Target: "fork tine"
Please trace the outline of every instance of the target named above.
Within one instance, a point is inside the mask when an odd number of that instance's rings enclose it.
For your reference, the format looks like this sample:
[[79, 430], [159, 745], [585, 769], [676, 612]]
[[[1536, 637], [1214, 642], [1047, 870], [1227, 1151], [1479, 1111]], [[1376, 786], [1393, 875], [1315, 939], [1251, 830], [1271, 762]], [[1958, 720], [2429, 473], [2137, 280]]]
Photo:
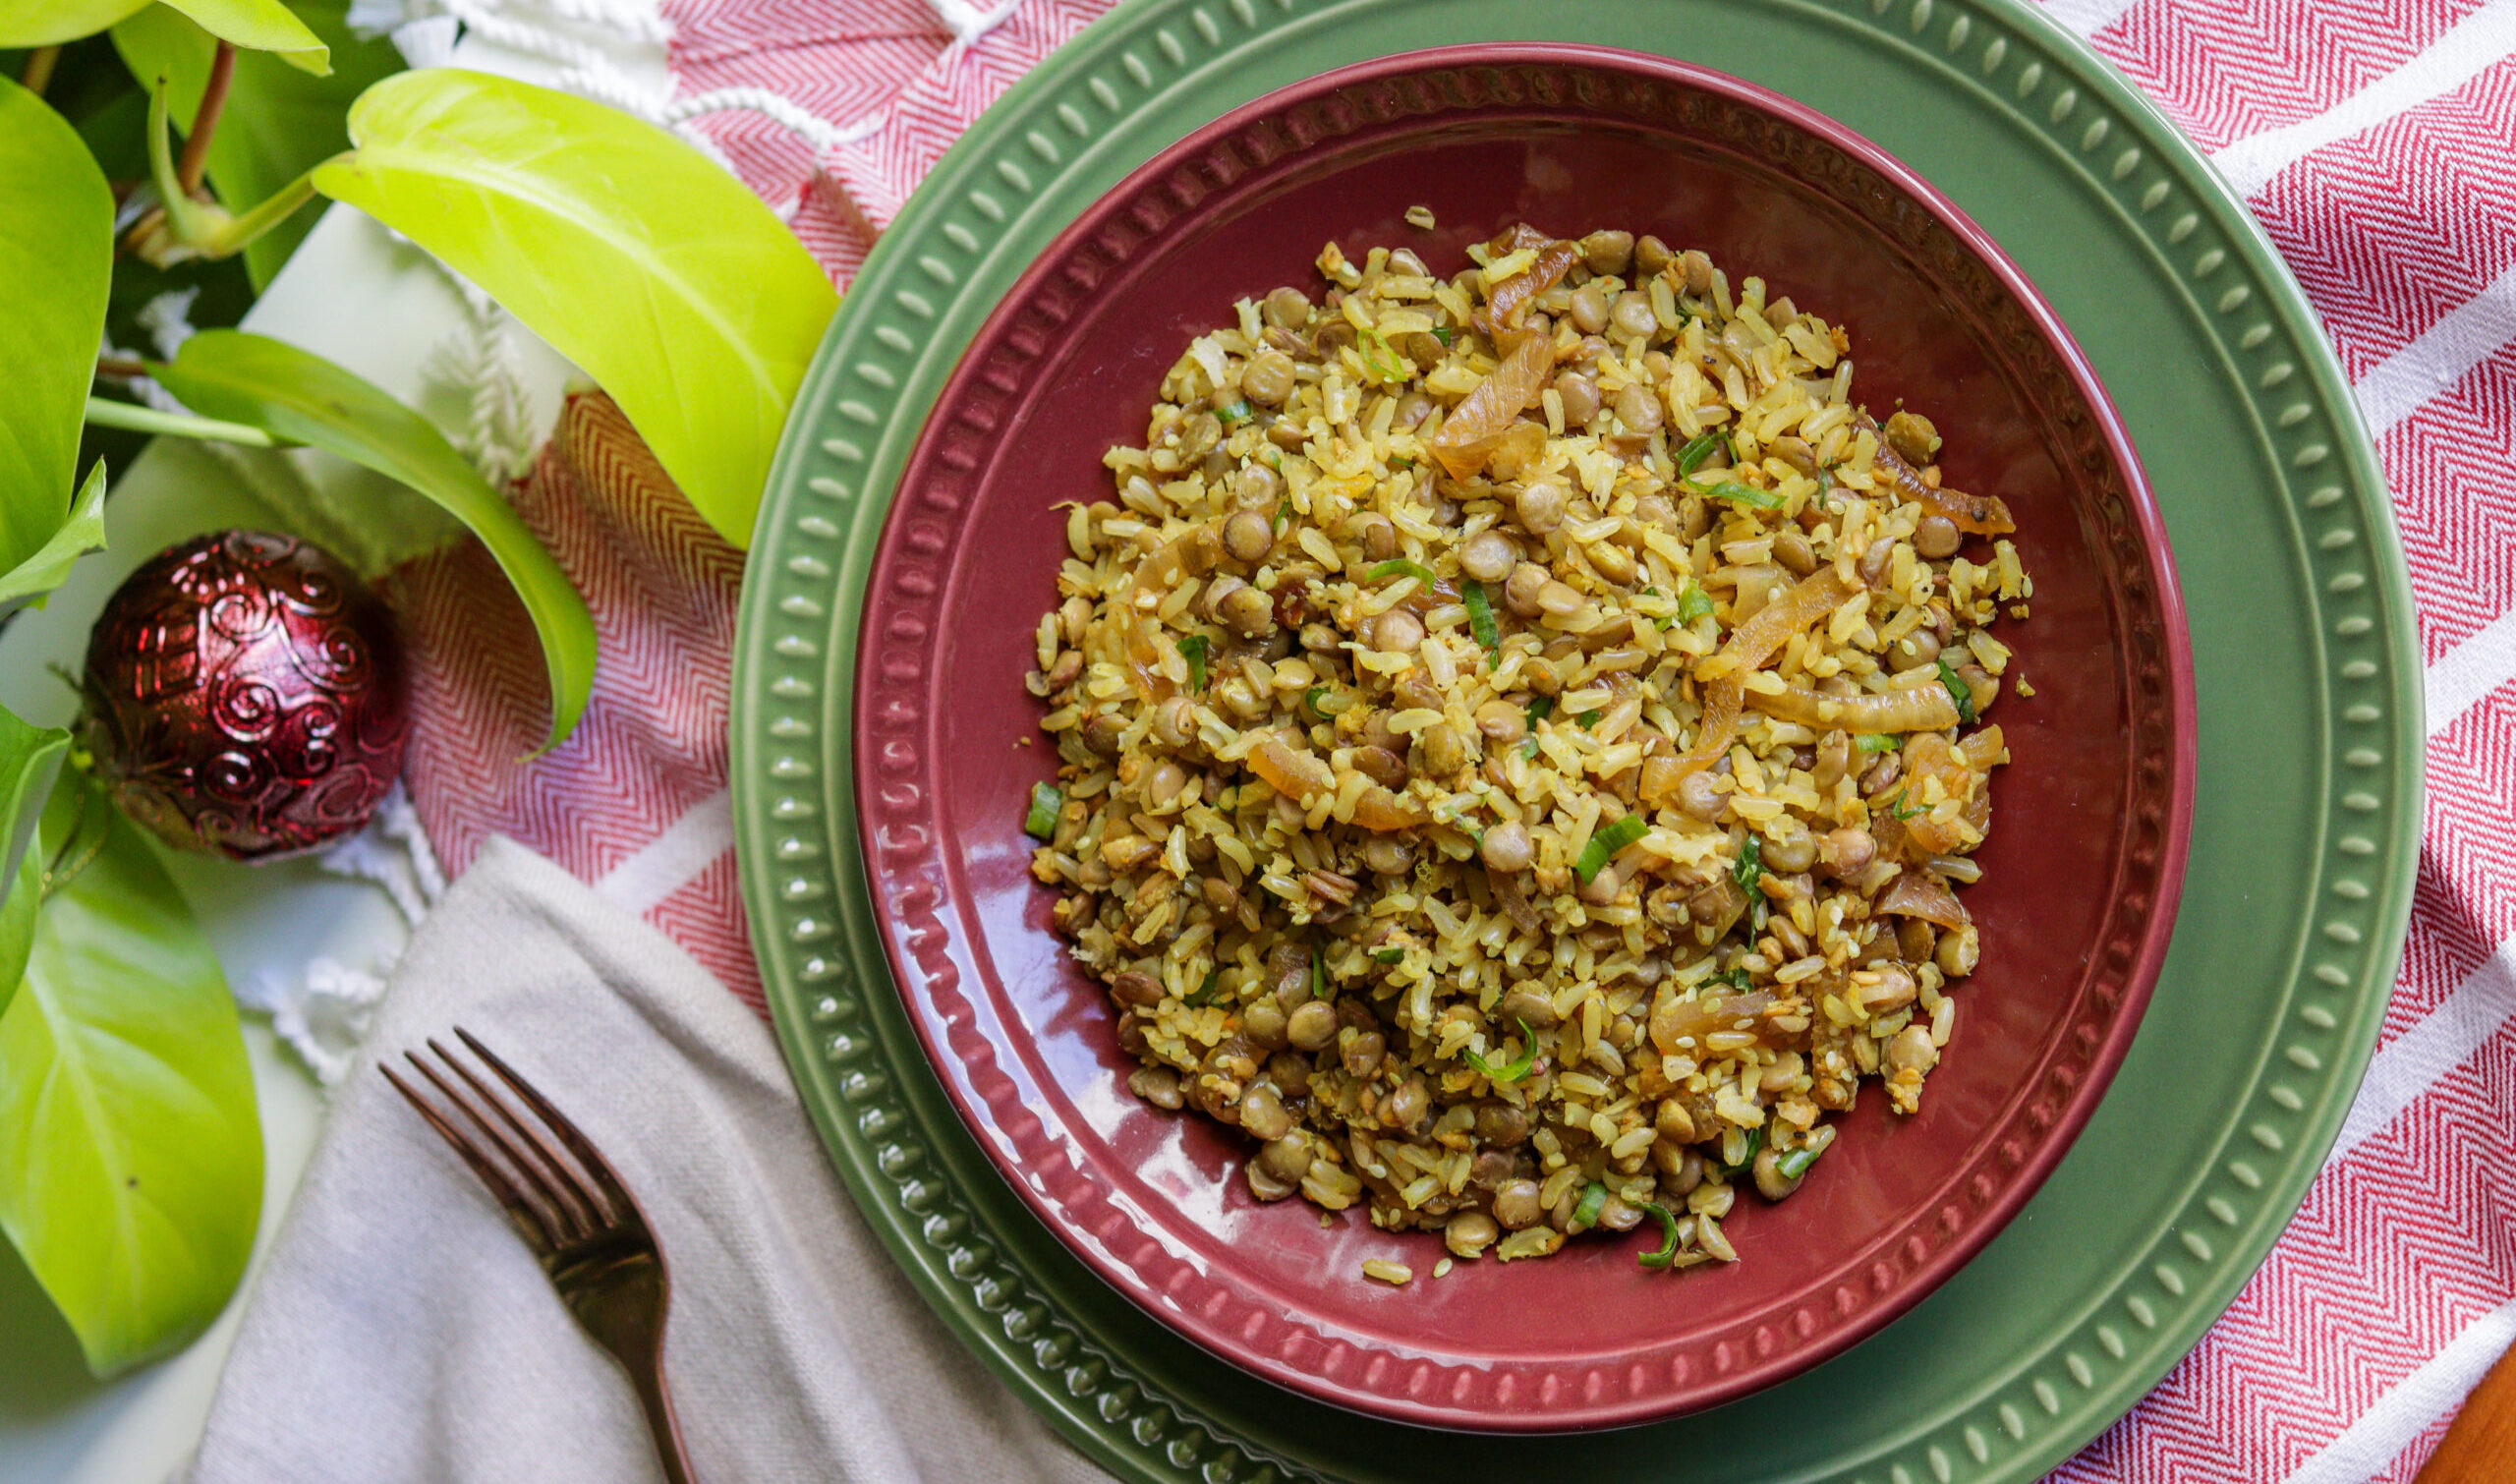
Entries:
[[471, 1169], [479, 1180], [509, 1213], [513, 1223], [540, 1256], [548, 1257], [560, 1245], [545, 1216], [533, 1206], [495, 1164], [486, 1158], [470, 1138], [450, 1123], [429, 1102], [386, 1064], [378, 1062], [377, 1069]]
[[612, 1206], [616, 1222], [628, 1220], [638, 1213], [611, 1165], [574, 1123], [516, 1072], [466, 1030], [458, 1026], [452, 1032], [532, 1109], [538, 1117], [567, 1145]]
[[547, 1174], [556, 1176], [556, 1182], [544, 1178], [541, 1183], [564, 1204], [581, 1228], [581, 1237], [615, 1225], [609, 1209], [589, 1190], [573, 1165], [552, 1148], [542, 1132], [525, 1124], [503, 1099], [464, 1062], [430, 1038], [428, 1045], [445, 1064], [461, 1078], [540, 1159]]
[[[561, 1201], [556, 1200], [543, 1173], [517, 1149], [488, 1117], [473, 1105], [457, 1087], [416, 1052], [405, 1052], [405, 1056], [436, 1089], [504, 1158], [506, 1166], [526, 1198], [534, 1200], [543, 1227], [551, 1233], [553, 1247], [563, 1246], [584, 1235]], [[441, 1057], [446, 1054], [431, 1041], [428, 1046]]]

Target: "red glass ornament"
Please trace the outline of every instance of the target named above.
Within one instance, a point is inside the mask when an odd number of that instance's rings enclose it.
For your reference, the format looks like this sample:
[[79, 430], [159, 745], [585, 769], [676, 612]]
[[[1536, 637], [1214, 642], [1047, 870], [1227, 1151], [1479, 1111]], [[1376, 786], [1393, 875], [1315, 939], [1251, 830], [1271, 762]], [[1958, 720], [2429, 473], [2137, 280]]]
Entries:
[[91, 633], [86, 667], [84, 739], [95, 756], [98, 774], [129, 816], [173, 845], [238, 860], [273, 859], [318, 846], [364, 826], [399, 772], [408, 727], [401, 656], [388, 608], [351, 571], [324, 551], [285, 536], [232, 530], [199, 538], [155, 555], [118, 588]]

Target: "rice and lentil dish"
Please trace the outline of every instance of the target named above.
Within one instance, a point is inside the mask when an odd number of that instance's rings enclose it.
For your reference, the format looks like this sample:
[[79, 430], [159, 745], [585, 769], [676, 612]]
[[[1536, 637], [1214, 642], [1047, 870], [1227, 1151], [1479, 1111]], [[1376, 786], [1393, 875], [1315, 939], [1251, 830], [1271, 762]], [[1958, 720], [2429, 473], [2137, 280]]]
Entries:
[[[1142, 446], [1110, 450], [1116, 499], [1069, 507], [1059, 604], [1040, 621], [1030, 691], [1046, 701], [1059, 781], [1037, 788], [1026, 825], [1071, 953], [1108, 989], [1139, 1097], [1235, 1124], [1256, 1143], [1244, 1175], [1256, 1197], [1365, 1207], [1384, 1229], [1438, 1228], [1457, 1256], [1546, 1256], [1581, 1230], [1657, 1224], [1656, 1268], [1736, 1260], [1721, 1225], [1743, 1185], [1780, 1201], [1806, 1179], [1866, 1078], [1909, 1114], [1950, 1040], [1979, 940], [1952, 886], [1975, 880], [2002, 731], [1986, 722], [2011, 656], [1986, 628], [2030, 597], [2002, 502], [1942, 485], [1933, 426], [1906, 410], [1879, 424], [1855, 400], [1845, 331], [1688, 252], [1613, 230], [1563, 241], [1521, 225], [1444, 280], [1406, 249], [1320, 254], [1321, 291], [1280, 288], [1191, 344], [1164, 380]], [[1405, 1283], [1404, 1265], [1376, 1260], [1371, 1276]]]

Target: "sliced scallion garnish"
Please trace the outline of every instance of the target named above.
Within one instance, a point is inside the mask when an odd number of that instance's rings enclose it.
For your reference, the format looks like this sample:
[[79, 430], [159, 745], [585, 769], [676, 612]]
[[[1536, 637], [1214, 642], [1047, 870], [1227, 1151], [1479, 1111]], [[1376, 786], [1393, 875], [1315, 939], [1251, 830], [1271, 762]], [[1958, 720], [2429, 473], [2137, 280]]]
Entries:
[[1956, 670], [1944, 657], [1936, 661], [1939, 680], [1954, 702], [1962, 723], [1971, 724], [1976, 721], [1977, 715], [1971, 686], [1959, 676]]
[[1428, 568], [1417, 562], [1403, 558], [1394, 558], [1380, 563], [1368, 570], [1368, 580], [1377, 583], [1401, 576], [1412, 577], [1428, 587], [1436, 582], [1435, 574]]
[[1689, 623], [1712, 614], [1714, 610], [1714, 604], [1708, 594], [1697, 584], [1689, 582], [1678, 599], [1677, 616], [1680, 621]]
[[1750, 833], [1733, 865], [1733, 878], [1742, 888], [1752, 895], [1756, 890], [1758, 882], [1764, 873], [1761, 858], [1761, 836]]
[[1895, 751], [1900, 747], [1900, 739], [1894, 734], [1857, 734], [1854, 740], [1856, 748], [1864, 753], [1881, 753]]
[[1722, 481], [1707, 486], [1696, 486], [1700, 492], [1708, 496], [1726, 499], [1757, 509], [1779, 509], [1785, 502], [1779, 493], [1731, 481]]
[[1500, 639], [1499, 629], [1483, 585], [1470, 580], [1462, 585], [1461, 597], [1467, 611], [1471, 631], [1479, 644], [1487, 653], [1489, 668], [1497, 663]]
[[1733, 1178], [1750, 1169], [1765, 1140], [1766, 1132], [1765, 1127], [1759, 1126], [1745, 1130], [1744, 1153], [1737, 1164], [1717, 1164], [1714, 1168], [1725, 1180]]
[[1249, 420], [1253, 414], [1246, 400], [1237, 399], [1216, 410], [1218, 419], [1228, 428]]
[[1681, 478], [1689, 476], [1708, 458], [1715, 448], [1727, 442], [1726, 435], [1715, 433], [1704, 433], [1692, 439], [1682, 448], [1677, 460], [1677, 468]]
[[1575, 861], [1576, 876], [1585, 884], [1594, 880], [1616, 854], [1641, 838], [1649, 828], [1639, 814], [1629, 814], [1595, 830]]
[[1594, 1226], [1608, 1197], [1608, 1191], [1603, 1183], [1593, 1180], [1586, 1185], [1573, 1211], [1572, 1226], [1576, 1228]]
[[1203, 635], [1192, 635], [1175, 642], [1177, 651], [1187, 662], [1192, 690], [1201, 691], [1206, 687], [1208, 657], [1211, 646], [1208, 638]]
[[1044, 841], [1053, 838], [1063, 802], [1061, 791], [1049, 783], [1041, 782], [1033, 784], [1024, 826], [1025, 832]]
[[1641, 1267], [1653, 1269], [1666, 1269], [1673, 1265], [1679, 1243], [1679, 1231], [1677, 1219], [1667, 1208], [1656, 1202], [1644, 1202], [1641, 1209], [1659, 1222], [1663, 1234], [1663, 1245], [1656, 1251], [1639, 1255], [1637, 1260]]
[[1816, 1147], [1803, 1147], [1781, 1155], [1776, 1162], [1778, 1171], [1786, 1178], [1796, 1179], [1804, 1174], [1823, 1151]]
[[1515, 1061], [1498, 1067], [1491, 1064], [1477, 1053], [1470, 1051], [1462, 1054], [1467, 1063], [1490, 1081], [1498, 1083], [1515, 1083], [1527, 1076], [1534, 1064], [1536, 1054], [1535, 1038], [1523, 1018], [1515, 1022], [1519, 1028], [1523, 1045], [1522, 1053]]

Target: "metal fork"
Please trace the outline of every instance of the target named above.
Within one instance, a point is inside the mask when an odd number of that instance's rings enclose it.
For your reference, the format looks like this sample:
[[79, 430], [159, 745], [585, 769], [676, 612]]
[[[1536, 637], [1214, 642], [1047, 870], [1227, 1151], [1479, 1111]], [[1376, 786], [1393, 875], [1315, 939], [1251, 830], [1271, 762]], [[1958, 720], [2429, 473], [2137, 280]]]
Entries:
[[[669, 1484], [692, 1484], [693, 1474], [662, 1369], [662, 1341], [669, 1300], [669, 1280], [663, 1255], [640, 1208], [597, 1148], [536, 1089], [459, 1026], [453, 1035], [531, 1111], [532, 1122], [519, 1115], [486, 1080], [432, 1038], [426, 1044], [445, 1071], [414, 1052], [404, 1054], [411, 1064], [472, 1127], [468, 1131], [385, 1064], [377, 1068], [461, 1157], [505, 1211], [583, 1328], [622, 1365], [637, 1392]], [[564, 1158], [546, 1135], [553, 1136], [574, 1159]]]

